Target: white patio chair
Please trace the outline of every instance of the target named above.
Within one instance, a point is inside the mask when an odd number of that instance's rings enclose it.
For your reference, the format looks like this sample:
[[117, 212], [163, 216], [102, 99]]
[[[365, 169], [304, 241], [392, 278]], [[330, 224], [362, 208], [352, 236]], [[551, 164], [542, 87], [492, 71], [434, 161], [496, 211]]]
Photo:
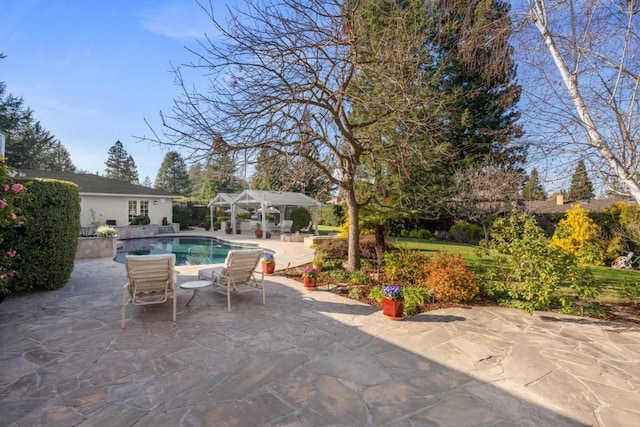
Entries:
[[[212, 286], [221, 293], [226, 293], [228, 310], [231, 311], [231, 292], [235, 291], [240, 293], [255, 290], [261, 290], [263, 303], [266, 304], [264, 284], [264, 273], [256, 270], [263, 253], [263, 249], [249, 250], [230, 250], [223, 266], [199, 270], [198, 275], [199, 279], [204, 280], [211, 280]], [[260, 273], [259, 279], [257, 279], [255, 273]]]
[[303, 233], [307, 233], [311, 232], [312, 227], [313, 223], [311, 220], [307, 226], [300, 229], [300, 232]]
[[159, 254], [155, 255], [126, 255], [125, 264], [128, 281], [122, 289], [121, 327], [125, 328], [126, 308], [127, 304], [139, 305], [160, 304], [172, 299], [172, 320], [176, 321], [176, 303], [177, 275], [175, 271], [175, 254]]
[[291, 233], [291, 229], [293, 225], [293, 220], [283, 220], [281, 226], [281, 233], [285, 233], [289, 234]]

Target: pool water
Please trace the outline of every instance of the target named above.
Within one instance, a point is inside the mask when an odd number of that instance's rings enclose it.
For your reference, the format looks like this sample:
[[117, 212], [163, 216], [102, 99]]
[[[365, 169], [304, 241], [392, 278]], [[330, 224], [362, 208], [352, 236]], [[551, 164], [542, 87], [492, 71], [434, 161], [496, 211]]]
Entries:
[[246, 249], [247, 247], [232, 245], [214, 238], [200, 237], [154, 237], [156, 238], [134, 239], [130, 239], [121, 241], [122, 247], [118, 248], [115, 261], [124, 264], [126, 254], [137, 255], [160, 254], [174, 253], [176, 256], [176, 265], [180, 266], [189, 265], [196, 265], [220, 263], [224, 262], [229, 251], [236, 249]]

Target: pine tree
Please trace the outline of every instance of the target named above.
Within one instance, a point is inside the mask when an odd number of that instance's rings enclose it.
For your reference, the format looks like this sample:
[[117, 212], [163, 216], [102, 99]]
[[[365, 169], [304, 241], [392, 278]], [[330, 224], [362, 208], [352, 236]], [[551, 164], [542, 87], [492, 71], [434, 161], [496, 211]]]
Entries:
[[529, 177], [525, 183], [522, 189], [522, 196], [524, 200], [544, 200], [547, 198], [547, 194], [542, 186], [539, 181], [539, 177], [537, 169], [533, 168]]
[[137, 167], [132, 156], [128, 154], [120, 140], [117, 140], [115, 144], [109, 149], [108, 153], [109, 157], [105, 163], [106, 167], [105, 172], [105, 177], [116, 179], [137, 185], [139, 182]]
[[106, 177], [121, 180], [123, 180], [124, 174], [125, 166], [128, 156], [128, 154], [124, 148], [120, 140], [117, 140], [115, 144], [108, 150], [108, 158], [104, 165], [106, 165], [105, 174]]
[[132, 184], [139, 184], [139, 178], [136, 164], [131, 154], [126, 159], [124, 167], [123, 180]]
[[583, 160], [580, 160], [577, 165], [574, 173], [572, 176], [571, 185], [567, 195], [568, 200], [586, 200], [594, 198], [594, 194], [593, 185], [588, 176], [585, 164]]
[[189, 175], [187, 171], [186, 165], [183, 159], [179, 153], [175, 151], [169, 151], [165, 156], [155, 180], [155, 188], [186, 196], [190, 195], [190, 187]]
[[153, 188], [153, 184], [149, 176], [147, 175], [144, 180], [142, 184], [144, 186], [149, 188]]

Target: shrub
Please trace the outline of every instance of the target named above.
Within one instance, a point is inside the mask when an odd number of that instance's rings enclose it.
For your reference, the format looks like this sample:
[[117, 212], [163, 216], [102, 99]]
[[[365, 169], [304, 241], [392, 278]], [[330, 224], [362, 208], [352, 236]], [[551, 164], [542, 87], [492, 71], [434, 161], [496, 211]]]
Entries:
[[177, 205], [173, 205], [172, 211], [173, 221], [179, 224], [180, 230], [187, 230], [189, 227], [189, 223], [191, 216], [191, 210], [185, 207]]
[[112, 237], [116, 236], [117, 232], [116, 229], [113, 228], [109, 226], [101, 226], [97, 228], [96, 233], [98, 237]]
[[134, 217], [130, 223], [130, 225], [149, 225], [151, 221], [148, 215], [141, 214]]
[[431, 262], [429, 266], [429, 272], [426, 282], [428, 289], [434, 289], [437, 293], [437, 298], [444, 302], [451, 302], [455, 303], [471, 301], [475, 298], [479, 291], [479, 287], [476, 283], [472, 274], [464, 263], [461, 255], [456, 253], [452, 254], [441, 251]]
[[452, 238], [459, 243], [476, 243], [484, 239], [484, 231], [480, 226], [466, 222], [458, 222], [451, 227], [449, 233]]
[[69, 182], [44, 179], [23, 182], [28, 196], [15, 201], [25, 216], [25, 225], [12, 233], [6, 246], [15, 249], [20, 255], [15, 264], [16, 276], [11, 285], [12, 290], [20, 291], [38, 289], [56, 289], [65, 285], [73, 270], [80, 226], [80, 200], [77, 185]]
[[428, 230], [426, 230], [422, 229], [418, 231], [418, 237], [419, 239], [428, 240], [432, 238], [432, 233]]
[[408, 231], [408, 230], [404, 229], [404, 228], [400, 230], [400, 236], [402, 237], [406, 237], [404, 238], [408, 237], [409, 232]]
[[[343, 238], [324, 239], [316, 248], [316, 254], [326, 259], [346, 259], [348, 256], [348, 240]], [[363, 259], [376, 259], [375, 242], [375, 236], [371, 235], [367, 235], [360, 238], [360, 254]], [[385, 241], [385, 251], [393, 250], [394, 246], [390, 243]]]
[[419, 237], [418, 230], [414, 229], [413, 229], [409, 231], [408, 236], [410, 238], [417, 239]]
[[311, 215], [307, 209], [303, 207], [297, 207], [292, 209], [290, 213], [290, 218], [293, 222], [292, 229], [298, 231], [302, 228], [306, 227], [312, 219]]
[[[598, 293], [593, 285], [594, 281], [593, 276], [589, 270], [581, 265], [575, 256], [559, 248], [554, 248], [549, 245], [549, 241], [544, 232], [532, 217], [522, 214], [498, 219], [493, 226], [491, 235], [493, 240], [492, 247], [501, 254], [497, 259], [502, 268], [490, 271], [486, 277], [487, 285], [483, 290], [488, 294], [509, 305], [530, 311], [548, 309], [558, 298], [557, 291], [560, 286], [567, 287], [580, 297], [595, 297]], [[561, 300], [567, 303], [572, 299], [565, 298]]]
[[599, 228], [580, 205], [576, 204], [567, 211], [566, 215], [558, 224], [549, 245], [553, 248], [560, 248], [577, 257], [584, 264], [603, 265], [604, 252], [601, 244], [599, 240]]
[[425, 284], [428, 273], [429, 258], [425, 253], [413, 250], [402, 249], [390, 252], [384, 254], [385, 270], [388, 281], [405, 285], [410, 285]]
[[2, 248], [0, 255], [0, 293], [10, 293], [11, 281], [14, 280], [15, 272], [14, 265], [20, 255], [9, 243], [4, 243], [14, 231], [16, 227], [21, 227], [24, 223], [24, 218], [20, 216], [20, 212], [16, 207], [16, 200], [23, 196], [23, 185], [19, 183], [14, 183], [12, 175], [15, 170], [6, 166], [4, 157], [0, 154], [0, 248]]

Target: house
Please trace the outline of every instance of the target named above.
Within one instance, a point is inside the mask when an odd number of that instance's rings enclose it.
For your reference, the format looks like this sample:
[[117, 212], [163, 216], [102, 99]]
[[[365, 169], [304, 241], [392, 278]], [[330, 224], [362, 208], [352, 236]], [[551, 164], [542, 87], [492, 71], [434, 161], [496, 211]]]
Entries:
[[541, 201], [524, 201], [524, 210], [529, 213], [536, 214], [541, 214], [564, 213], [576, 204], [580, 204], [585, 211], [592, 212], [600, 212], [610, 208], [617, 203], [624, 202], [626, 200], [614, 199], [593, 199], [585, 200], [565, 201], [563, 194], [557, 194], [555, 198], [551, 198]]
[[154, 189], [92, 174], [78, 174], [69, 172], [30, 170], [22, 170], [17, 173], [14, 179], [23, 180], [37, 178], [51, 179], [72, 182], [78, 185], [81, 205], [81, 214], [80, 219], [81, 227], [89, 227], [98, 223], [116, 226], [127, 226], [135, 216], [145, 214], [149, 216], [152, 224], [172, 223], [172, 199], [183, 197], [163, 190]]

